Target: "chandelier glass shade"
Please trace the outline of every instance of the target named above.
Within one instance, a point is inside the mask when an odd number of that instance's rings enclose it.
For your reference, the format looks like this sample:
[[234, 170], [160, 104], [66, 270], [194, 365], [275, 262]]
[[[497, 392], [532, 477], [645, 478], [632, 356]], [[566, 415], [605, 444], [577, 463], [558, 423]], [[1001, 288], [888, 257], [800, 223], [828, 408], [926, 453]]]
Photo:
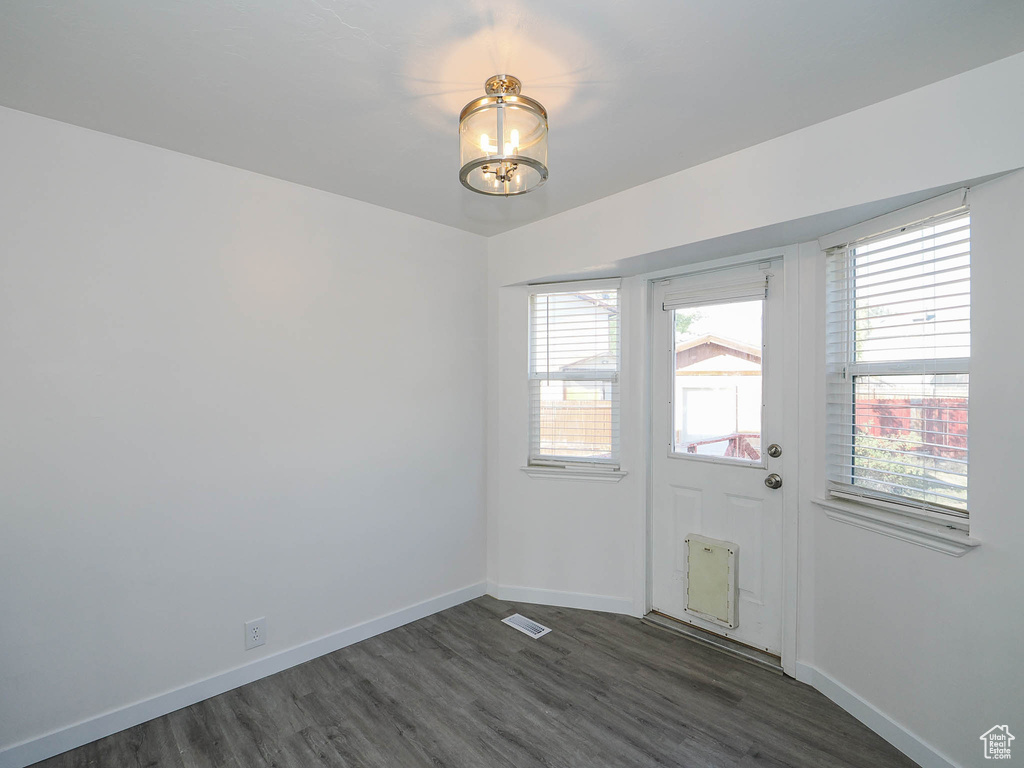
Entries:
[[536, 188], [548, 179], [547, 150], [548, 126], [546, 110], [538, 101], [520, 94], [521, 82], [511, 75], [494, 75], [485, 84], [486, 96], [473, 100], [463, 108], [460, 118], [460, 152], [461, 160], [460, 181], [469, 189], [487, 195], [519, 195]]

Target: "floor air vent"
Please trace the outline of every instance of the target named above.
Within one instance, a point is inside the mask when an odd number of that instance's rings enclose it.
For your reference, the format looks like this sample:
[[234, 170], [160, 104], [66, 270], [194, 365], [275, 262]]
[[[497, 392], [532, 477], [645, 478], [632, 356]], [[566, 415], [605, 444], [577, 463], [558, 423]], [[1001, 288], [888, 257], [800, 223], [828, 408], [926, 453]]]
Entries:
[[551, 629], [543, 626], [517, 613], [502, 620], [502, 622], [524, 633], [535, 639], [543, 636], [551, 631]]

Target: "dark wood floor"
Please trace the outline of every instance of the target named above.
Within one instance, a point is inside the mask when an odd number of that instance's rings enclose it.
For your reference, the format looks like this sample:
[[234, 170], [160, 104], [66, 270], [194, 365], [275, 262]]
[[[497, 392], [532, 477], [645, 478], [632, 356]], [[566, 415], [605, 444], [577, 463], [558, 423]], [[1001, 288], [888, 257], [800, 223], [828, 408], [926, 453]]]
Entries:
[[[313, 766], [466, 766], [660, 766], [802, 768], [914, 766], [909, 760], [813, 689], [632, 618], [591, 612], [507, 603], [486, 596], [40, 763], [47, 768], [160, 766], [170, 768], [307, 768]], [[498, 621], [516, 611], [551, 627], [555, 631], [536, 641]]]

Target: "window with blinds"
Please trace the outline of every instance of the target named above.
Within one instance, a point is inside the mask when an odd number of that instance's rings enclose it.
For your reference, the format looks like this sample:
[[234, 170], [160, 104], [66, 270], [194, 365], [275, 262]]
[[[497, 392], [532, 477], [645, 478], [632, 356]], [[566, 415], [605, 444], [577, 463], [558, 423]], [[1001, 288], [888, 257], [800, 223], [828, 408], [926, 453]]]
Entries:
[[585, 284], [577, 291], [558, 286], [558, 290], [530, 294], [529, 364], [530, 412], [530, 464], [563, 466], [578, 463], [606, 465], [613, 469], [618, 466], [620, 337], [619, 293], [616, 284]]
[[970, 216], [964, 209], [831, 249], [827, 258], [827, 360], [828, 482], [833, 495], [868, 497], [934, 512], [966, 516], [968, 507], [968, 410], [970, 339]]

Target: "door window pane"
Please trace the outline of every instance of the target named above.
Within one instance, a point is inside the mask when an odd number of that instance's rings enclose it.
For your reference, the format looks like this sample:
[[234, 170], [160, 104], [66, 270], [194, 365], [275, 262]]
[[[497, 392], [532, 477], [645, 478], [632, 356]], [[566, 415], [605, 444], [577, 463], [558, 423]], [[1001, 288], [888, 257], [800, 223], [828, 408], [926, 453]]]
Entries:
[[762, 373], [762, 326], [763, 300], [748, 301], [686, 307], [673, 310], [674, 340], [673, 444], [675, 453], [761, 463]]

